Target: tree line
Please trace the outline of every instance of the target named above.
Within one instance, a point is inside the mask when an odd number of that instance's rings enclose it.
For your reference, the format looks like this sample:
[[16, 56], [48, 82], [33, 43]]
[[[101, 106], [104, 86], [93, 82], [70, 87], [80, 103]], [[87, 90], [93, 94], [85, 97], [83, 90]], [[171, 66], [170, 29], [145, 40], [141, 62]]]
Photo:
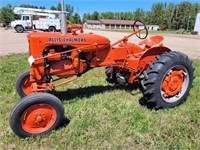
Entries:
[[121, 12], [111, 12], [109, 11], [100, 13], [96, 11], [91, 14], [89, 13], [84, 13], [83, 16], [83, 22], [86, 20], [94, 20], [105, 19], [126, 20], [139, 20], [145, 23], [145, 24], [154, 25], [158, 25], [165, 28], [177, 30], [178, 29], [184, 29], [193, 30], [196, 18], [196, 14], [200, 12], [200, 3], [198, 3], [182, 2], [178, 4], [170, 3], [164, 3], [160, 2], [162, 3], [157, 3], [153, 4], [151, 10], [149, 11], [145, 11], [141, 8], [137, 8], [135, 11]]
[[[199, 2], [193, 3], [184, 1], [178, 4], [170, 3], [161, 3], [163, 2], [153, 4], [151, 9], [150, 11], [146, 11], [141, 8], [137, 8], [135, 11], [119, 12], [109, 12], [111, 11], [103, 12], [99, 12], [95, 11], [92, 13], [84, 13], [81, 20], [80, 15], [76, 12], [74, 12], [74, 7], [68, 4], [65, 5], [65, 9], [68, 13], [67, 18], [69, 20], [73, 23], [82, 23], [88, 20], [110, 19], [121, 20], [139, 20], [145, 23], [145, 24], [158, 25], [161, 27], [175, 30], [183, 28], [183, 29], [192, 30], [194, 29], [195, 19], [196, 21], [196, 16], [200, 11], [200, 4]], [[0, 22], [1, 22], [7, 25], [12, 21], [20, 16], [15, 15], [13, 12], [14, 7], [12, 7], [9, 3], [8, 5], [0, 9]], [[43, 6], [37, 7], [39, 6], [21, 4], [20, 7], [33, 8], [45, 9], [45, 7]], [[57, 6], [51, 6], [50, 9], [53, 10], [61, 10], [61, 4], [59, 3], [58, 2]]]

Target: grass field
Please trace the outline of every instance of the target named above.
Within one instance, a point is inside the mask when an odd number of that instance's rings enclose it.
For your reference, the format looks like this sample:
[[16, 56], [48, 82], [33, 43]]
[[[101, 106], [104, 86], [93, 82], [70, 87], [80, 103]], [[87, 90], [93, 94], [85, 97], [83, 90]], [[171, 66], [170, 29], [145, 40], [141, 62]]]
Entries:
[[99, 77], [94, 77], [95, 74], [102, 74], [104, 69], [97, 68], [87, 73], [81, 77], [79, 81], [74, 82], [57, 91], [56, 95], [62, 100], [65, 110], [65, 116], [67, 118], [59, 129], [49, 134], [42, 137], [33, 138], [19, 139], [12, 131], [9, 126], [9, 116], [12, 108], [20, 99], [15, 90], [15, 80], [20, 74], [29, 68], [26, 54], [19, 54], [10, 56], [0, 57], [0, 115], [0, 149], [58, 149], [100, 149], [104, 148], [113, 149], [200, 149], [200, 64], [200, 60], [194, 60], [195, 72], [196, 77], [193, 83], [194, 86], [191, 91], [191, 95], [184, 104], [172, 109], [164, 110], [151, 110], [141, 105], [142, 95], [136, 85], [117, 87], [105, 81], [105, 76]]
[[[154, 30], [150, 30], [149, 29], [148, 34], [152, 35], [151, 34], [155, 35], [154, 34], [162, 35], [163, 34], [182, 34], [180, 35], [184, 34], [191, 35], [191, 32], [185, 32], [183, 33], [178, 30], [177, 31], [173, 30], [172, 31], [170, 30], [160, 31]], [[119, 32], [131, 33], [134, 31], [132, 30], [104, 30], [106, 31]], [[140, 32], [143, 33], [145, 34], [145, 31]]]

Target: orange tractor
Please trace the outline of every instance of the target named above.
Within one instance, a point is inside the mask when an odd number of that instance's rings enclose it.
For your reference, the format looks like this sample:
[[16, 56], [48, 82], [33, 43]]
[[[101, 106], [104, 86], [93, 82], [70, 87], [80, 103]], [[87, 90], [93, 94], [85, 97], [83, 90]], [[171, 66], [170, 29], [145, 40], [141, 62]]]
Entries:
[[71, 33], [73, 30], [74, 29], [76, 30], [80, 30], [81, 33], [85, 32], [83, 30], [83, 26], [81, 25], [74, 24], [68, 20], [67, 21], [67, 32]]
[[[107, 81], [118, 85], [127, 84], [141, 83], [142, 91], [148, 105], [149, 104], [155, 109], [175, 107], [183, 103], [188, 96], [192, 85], [194, 69], [191, 60], [184, 54], [180, 52], [171, 51], [171, 49], [162, 45], [163, 37], [161, 36], [157, 36], [147, 37], [148, 31], [145, 25], [142, 22], [136, 21], [133, 26], [134, 30], [131, 34], [123, 38], [112, 44], [108, 38], [90, 33], [76, 33], [76, 31], [66, 34], [58, 33], [33, 32], [28, 34], [29, 48], [29, 56], [28, 60], [30, 65], [30, 70], [20, 75], [16, 82], [16, 91], [22, 99], [13, 109], [10, 116], [10, 125], [12, 130], [20, 137], [32, 137], [45, 134], [59, 127], [64, 117], [64, 109], [60, 100], [55, 96], [46, 92], [54, 90], [59, 87], [73, 81], [89, 70], [98, 67], [105, 67], [105, 73], [107, 77]], [[136, 44], [128, 41], [129, 38], [134, 35], [143, 40], [138, 44]], [[64, 78], [68, 79], [66, 81], [55, 84], [57, 81]], [[141, 30], [146, 33], [141, 34]]]

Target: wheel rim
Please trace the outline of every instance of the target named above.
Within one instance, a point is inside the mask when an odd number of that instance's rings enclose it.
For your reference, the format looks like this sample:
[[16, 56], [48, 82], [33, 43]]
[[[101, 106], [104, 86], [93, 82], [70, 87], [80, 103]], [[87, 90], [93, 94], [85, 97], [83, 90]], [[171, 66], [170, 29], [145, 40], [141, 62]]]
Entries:
[[55, 28], [52, 27], [50, 28], [49, 29], [50, 32], [55, 32]]
[[185, 93], [188, 87], [189, 83], [189, 75], [188, 71], [184, 66], [178, 65], [169, 69], [165, 75], [164, 76], [162, 80], [161, 89], [161, 95], [164, 101], [169, 102], [167, 103], [172, 103], [178, 101]]
[[36, 134], [41, 133], [48, 130], [48, 129], [52, 127], [56, 120], [57, 116], [56, 111], [53, 107], [48, 104], [34, 104], [36, 105], [32, 105], [25, 110], [22, 114], [20, 118], [20, 122], [22, 127], [25, 131], [30, 133], [32, 134]]
[[25, 78], [22, 84], [22, 89], [25, 94], [28, 95], [32, 94], [32, 83], [30, 81], [30, 76], [27, 76], [27, 78]]
[[20, 32], [24, 31], [23, 30], [23, 28], [21, 27], [17, 27], [17, 30]]

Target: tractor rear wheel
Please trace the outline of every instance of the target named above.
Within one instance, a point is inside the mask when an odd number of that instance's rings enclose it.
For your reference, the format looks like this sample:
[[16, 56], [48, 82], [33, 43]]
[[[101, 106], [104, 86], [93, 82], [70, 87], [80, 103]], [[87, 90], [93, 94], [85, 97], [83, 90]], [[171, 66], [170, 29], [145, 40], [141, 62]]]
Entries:
[[16, 135], [22, 138], [40, 136], [50, 132], [55, 129], [59, 127], [63, 120], [64, 114], [64, 110], [63, 106], [61, 102], [58, 98], [53, 95], [46, 93], [36, 93], [38, 94], [33, 94], [25, 97], [20, 101], [18, 103], [13, 109], [11, 113], [9, 122], [11, 128]]
[[150, 63], [148, 68], [144, 73], [145, 77], [144, 78], [141, 82], [141, 84], [143, 88], [143, 94], [147, 101], [147, 105], [156, 109], [165, 108], [169, 108], [177, 106], [184, 102], [189, 95], [189, 92], [192, 86], [192, 82], [194, 78], [194, 69], [192, 65], [192, 63], [186, 55], [182, 53], [173, 51], [173, 52], [166, 53], [160, 56], [156, 57], [156, 59], [154, 62]]
[[30, 71], [25, 71], [27, 72], [22, 73], [18, 78], [16, 82], [16, 90], [19, 96], [22, 98], [28, 95], [32, 94], [32, 86], [31, 88], [32, 83], [30, 81]]

